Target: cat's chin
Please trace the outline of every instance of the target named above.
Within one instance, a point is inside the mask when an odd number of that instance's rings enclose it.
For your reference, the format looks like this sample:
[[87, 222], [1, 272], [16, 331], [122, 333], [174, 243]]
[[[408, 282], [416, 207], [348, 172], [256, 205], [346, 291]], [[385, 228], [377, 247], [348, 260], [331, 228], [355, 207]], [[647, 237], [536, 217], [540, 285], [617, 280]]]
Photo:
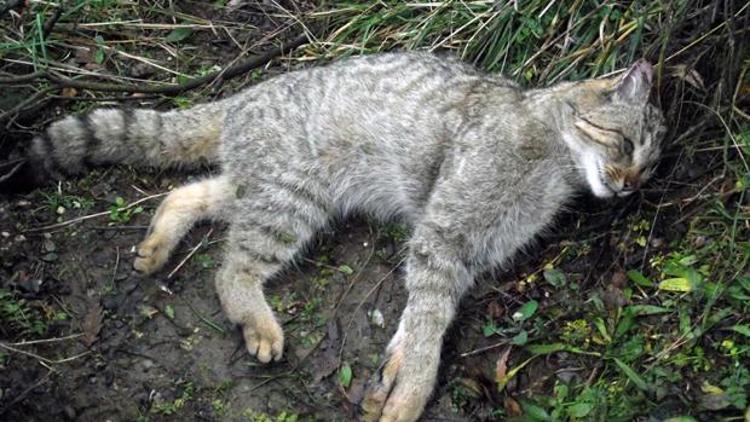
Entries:
[[608, 187], [601, 180], [597, 183], [590, 183], [589, 186], [592, 192], [596, 197], [601, 198], [611, 198], [615, 196], [616, 192]]

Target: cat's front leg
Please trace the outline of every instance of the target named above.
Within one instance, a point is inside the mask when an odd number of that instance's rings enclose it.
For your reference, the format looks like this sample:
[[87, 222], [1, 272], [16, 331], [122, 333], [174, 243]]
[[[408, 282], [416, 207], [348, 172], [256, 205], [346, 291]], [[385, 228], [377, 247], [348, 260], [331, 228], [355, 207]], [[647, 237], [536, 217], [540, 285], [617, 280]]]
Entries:
[[365, 421], [414, 421], [418, 419], [435, 385], [444, 333], [454, 317], [459, 300], [472, 281], [470, 272], [457, 256], [453, 246], [440, 235], [429, 229], [418, 228], [412, 243], [406, 270], [406, 283], [409, 294], [408, 302], [400, 320], [399, 328], [387, 347], [384, 363], [371, 381], [362, 405]]

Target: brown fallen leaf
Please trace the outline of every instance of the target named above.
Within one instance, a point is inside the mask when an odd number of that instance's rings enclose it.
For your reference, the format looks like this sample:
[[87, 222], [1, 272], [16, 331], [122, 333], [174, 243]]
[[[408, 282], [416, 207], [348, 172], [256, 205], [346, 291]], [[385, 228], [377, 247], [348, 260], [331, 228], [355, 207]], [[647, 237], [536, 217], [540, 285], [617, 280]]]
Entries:
[[498, 383], [506, 382], [507, 370], [507, 363], [509, 356], [512, 347], [508, 347], [499, 357], [496, 363], [495, 377], [495, 381]]
[[82, 331], [82, 335], [81, 339], [86, 347], [91, 347], [97, 340], [102, 327], [103, 317], [103, 309], [99, 302], [92, 303], [80, 324], [80, 327]]
[[503, 403], [505, 409], [509, 416], [516, 417], [520, 416], [524, 413], [520, 405], [516, 400], [511, 397], [506, 397]]
[[74, 97], [79, 93], [76, 89], [77, 88], [69, 87], [64, 87], [61, 92], [61, 96], [69, 98]]
[[340, 330], [338, 324], [338, 320], [333, 320], [328, 322], [327, 327], [327, 335], [322, 346], [323, 351], [318, 358], [314, 359], [311, 363], [313, 370], [313, 379], [316, 384], [333, 373], [340, 365], [338, 349], [340, 341]]

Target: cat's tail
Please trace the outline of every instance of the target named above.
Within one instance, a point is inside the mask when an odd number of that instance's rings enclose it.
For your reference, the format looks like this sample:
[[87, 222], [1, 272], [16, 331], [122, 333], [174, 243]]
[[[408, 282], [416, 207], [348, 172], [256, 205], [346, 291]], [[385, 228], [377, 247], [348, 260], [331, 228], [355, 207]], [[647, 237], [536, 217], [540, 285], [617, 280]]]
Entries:
[[53, 177], [82, 173], [88, 166], [115, 163], [124, 163], [139, 167], [191, 167], [201, 164], [211, 164], [217, 161], [221, 130], [226, 110], [226, 100], [217, 102], [198, 105], [188, 109], [163, 112], [145, 109], [97, 109], [84, 116], [70, 116], [53, 123], [41, 134], [33, 139], [28, 155], [33, 167]]

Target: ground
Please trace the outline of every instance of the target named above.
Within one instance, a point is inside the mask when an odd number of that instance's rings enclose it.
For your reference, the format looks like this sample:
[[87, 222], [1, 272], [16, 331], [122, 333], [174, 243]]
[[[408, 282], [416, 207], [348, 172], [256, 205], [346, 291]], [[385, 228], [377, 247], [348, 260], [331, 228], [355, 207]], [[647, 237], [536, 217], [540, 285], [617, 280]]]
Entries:
[[[180, 107], [226, 95], [278, 73], [359, 52], [433, 46], [463, 51], [476, 64], [492, 71], [505, 70], [523, 83], [538, 84], [613, 70], [633, 48], [656, 52], [655, 46], [669, 46], [669, 54], [700, 49], [690, 67], [667, 66], [658, 98], [671, 123], [668, 148], [653, 180], [635, 196], [605, 202], [584, 194], [559, 216], [554, 226], [505, 268], [479, 278], [445, 339], [439, 382], [422, 420], [665, 420], [747, 420], [750, 291], [748, 205], [750, 129], [741, 109], [750, 103], [747, 63], [721, 62], [721, 48], [748, 51], [733, 37], [731, 20], [701, 20], [701, 14], [675, 15], [686, 23], [660, 33], [665, 9], [615, 7], [591, 26], [604, 32], [576, 33], [581, 53], [593, 66], [578, 65], [562, 52], [554, 59], [538, 53], [555, 46], [560, 26], [582, 2], [565, 2], [556, 12], [546, 1], [495, 12], [479, 1], [468, 14], [458, 3], [437, 7], [385, 2], [379, 8], [341, 2], [307, 29], [318, 42], [231, 80], [203, 85], [178, 95], [136, 94], [47, 84], [47, 80], [7, 82], [0, 97], [0, 177], [15, 165], [31, 135], [62, 114], [85, 111], [100, 103], [110, 106]], [[0, 420], [229, 420], [278, 421], [354, 419], [368, 378], [376, 370], [405, 302], [402, 267], [409, 227], [354, 215], [321, 234], [293, 266], [267, 284], [266, 293], [287, 334], [283, 360], [264, 366], [246, 354], [240, 332], [223, 316], [212, 282], [223, 251], [224, 226], [205, 222], [186, 237], [164, 270], [146, 278], [133, 271], [134, 247], [143, 237], [152, 214], [167, 191], [210, 171], [147, 171], [115, 166], [32, 188], [23, 180], [0, 191]], [[298, 16], [316, 16], [317, 5], [298, 2], [271, 6], [262, 1], [206, 7], [187, 2], [181, 9], [155, 0], [142, 9], [92, 2], [65, 14], [38, 46], [34, 16], [47, 23], [57, 9], [39, 4], [2, 23], [14, 43], [0, 44], [1, 79], [31, 71], [17, 60], [48, 64], [62, 72], [94, 72], [108, 82], [159, 85], [156, 81], [181, 83], [226, 64], [294, 38]], [[504, 25], [517, 29], [511, 66], [504, 68], [504, 43], [479, 31]], [[596, 48], [587, 50], [582, 41], [607, 44], [616, 59], [600, 59]], [[648, 22], [635, 42], [626, 28], [640, 16]], [[705, 17], [720, 10], [713, 2], [702, 2]], [[747, 18], [747, 11], [728, 8], [722, 14]], [[142, 20], [113, 28], [101, 22]], [[479, 28], [473, 35], [460, 32], [473, 24]], [[45, 62], [42, 53], [59, 55]], [[144, 29], [138, 22], [158, 24]]]

